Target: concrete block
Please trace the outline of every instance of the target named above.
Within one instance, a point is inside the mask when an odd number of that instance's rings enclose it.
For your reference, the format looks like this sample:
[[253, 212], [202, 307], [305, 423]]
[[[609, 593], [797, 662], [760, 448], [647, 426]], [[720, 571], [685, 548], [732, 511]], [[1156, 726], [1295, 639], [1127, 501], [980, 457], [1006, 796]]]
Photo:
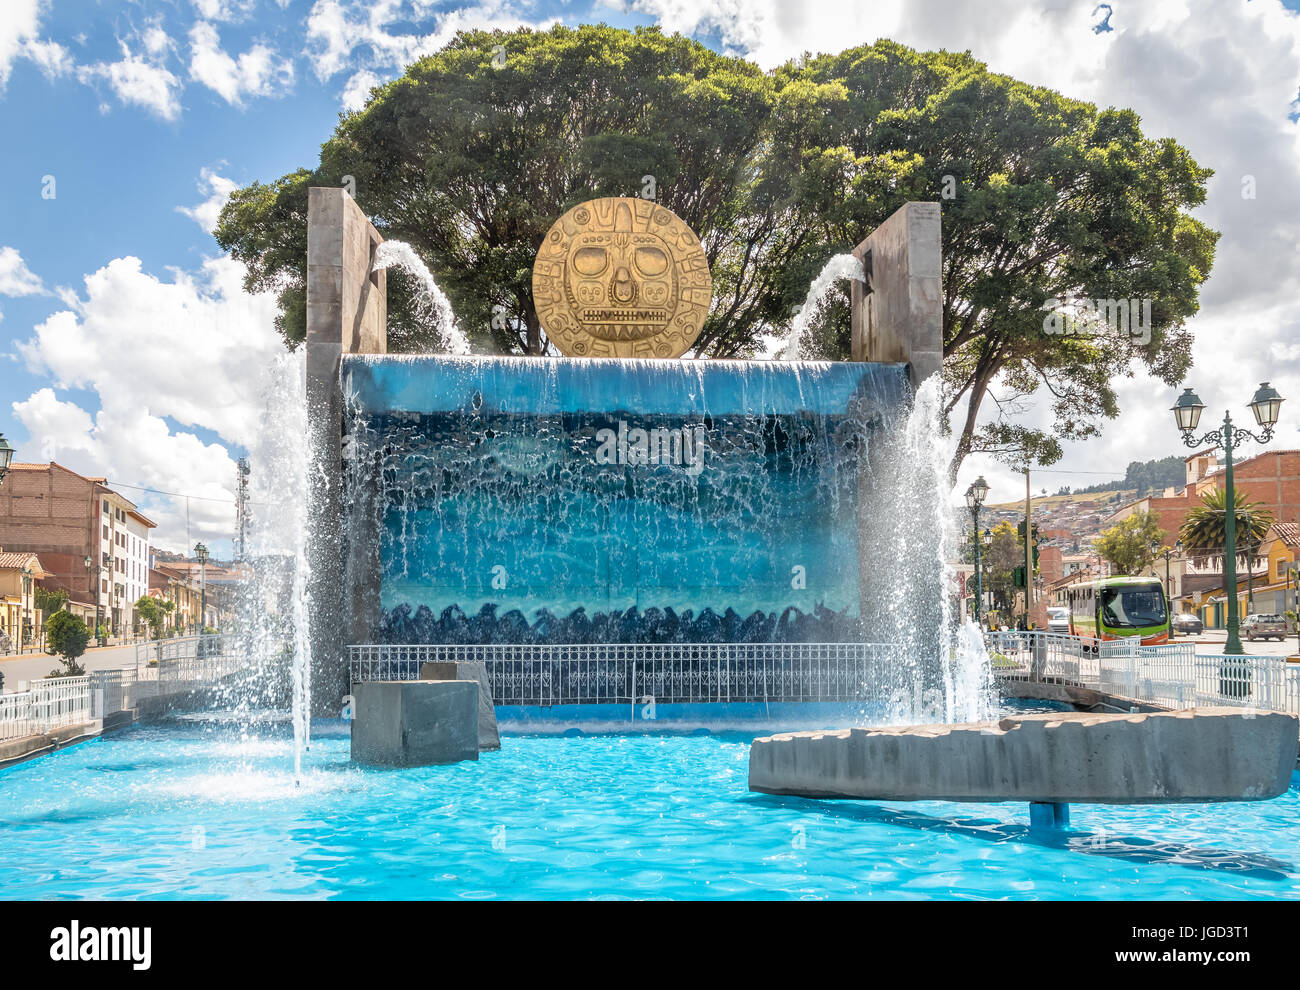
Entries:
[[852, 356], [854, 361], [908, 362], [914, 388], [942, 367], [941, 211], [937, 203], [909, 202], [903, 205], [854, 249], [853, 254], [864, 262], [870, 254], [870, 293], [862, 282], [854, 281], [851, 286], [852, 308], [851, 324]]
[[444, 764], [478, 759], [478, 685], [472, 681], [423, 681], [378, 681], [360, 682], [353, 685], [354, 715], [351, 725], [351, 756], [355, 762], [372, 765], [405, 767]]
[[1011, 717], [988, 723], [851, 729], [834, 732], [789, 733], [756, 739], [750, 749], [749, 790], [775, 794], [905, 801], [918, 800], [1125, 804], [1267, 800], [1286, 792], [1295, 763], [1300, 722], [1292, 715], [1227, 708], [1136, 714], [1060, 713]]
[[480, 751], [494, 751], [500, 749], [500, 739], [493, 698], [485, 664], [481, 662], [428, 662], [421, 665], [420, 680], [468, 680], [477, 682], [479, 687], [478, 700], [478, 738]]

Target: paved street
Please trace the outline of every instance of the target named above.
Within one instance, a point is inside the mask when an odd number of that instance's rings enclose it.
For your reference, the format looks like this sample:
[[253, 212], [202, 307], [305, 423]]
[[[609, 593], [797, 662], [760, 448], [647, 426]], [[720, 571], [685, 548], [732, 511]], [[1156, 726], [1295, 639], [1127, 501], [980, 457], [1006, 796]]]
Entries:
[[[19, 682], [40, 679], [60, 665], [59, 659], [43, 654], [29, 654], [0, 659], [0, 671], [4, 676], [3, 690], [8, 693], [18, 690]], [[80, 660], [87, 670], [96, 670], [135, 666], [135, 645], [128, 645], [90, 649]]]
[[[1298, 651], [1296, 638], [1293, 634], [1280, 642], [1276, 640], [1259, 640], [1251, 642], [1243, 638], [1242, 645], [1247, 655], [1258, 656], [1282, 656], [1295, 655]], [[1221, 652], [1226, 639], [1226, 632], [1221, 630], [1207, 630], [1194, 637], [1178, 636], [1173, 642], [1182, 643], [1192, 640], [1198, 642], [1198, 653], [1210, 653]]]

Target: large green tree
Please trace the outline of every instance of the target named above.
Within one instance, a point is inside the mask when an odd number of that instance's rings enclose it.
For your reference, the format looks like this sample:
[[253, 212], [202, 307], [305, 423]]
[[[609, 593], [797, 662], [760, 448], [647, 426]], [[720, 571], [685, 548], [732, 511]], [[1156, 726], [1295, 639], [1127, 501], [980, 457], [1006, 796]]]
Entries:
[[[1173, 386], [1190, 365], [1190, 334], [1184, 329], [1212, 263], [1216, 235], [1187, 212], [1203, 202], [1208, 175], [1174, 140], [1147, 138], [1132, 110], [1102, 109], [992, 72], [967, 53], [920, 52], [886, 41], [779, 67], [770, 73], [676, 35], [587, 26], [544, 31], [464, 32], [373, 94], [366, 107], [341, 119], [315, 166], [236, 191], [223, 210], [216, 237], [248, 267], [247, 288], [280, 293], [280, 328], [291, 347], [304, 337], [307, 189], [354, 181], [356, 199], [384, 235], [411, 242], [450, 297], [461, 323], [479, 350], [538, 353], [541, 345], [531, 294], [531, 266], [545, 231], [570, 205], [595, 195], [651, 195], [689, 222], [704, 241], [714, 280], [714, 304], [696, 346], [703, 357], [749, 357], [765, 336], [786, 334], [812, 279], [831, 256], [850, 249], [907, 200], [939, 200], [943, 207], [943, 328], [945, 411], [959, 438], [953, 471], [969, 452], [992, 452], [1014, 462], [1050, 463], [1060, 457], [1062, 440], [1092, 437], [1119, 412], [1113, 381], [1142, 367]], [[1150, 333], [1136, 334], [1112, 327], [1083, 335], [1048, 334], [1044, 308], [1081, 299], [1150, 299]], [[434, 332], [402, 273], [391, 272], [390, 349], [427, 349]], [[806, 344], [833, 359], [849, 354], [846, 286], [809, 330]], [[1047, 397], [1054, 415], [1049, 428], [1028, 427], [1017, 419], [1034, 395]], [[986, 394], [994, 398], [997, 415], [981, 418]]]
[[[1140, 365], [1171, 385], [1181, 381], [1191, 361], [1186, 319], [1197, 311], [1198, 288], [1210, 271], [1217, 234], [1185, 212], [1203, 202], [1209, 171], [1198, 166], [1176, 141], [1146, 138], [1133, 111], [1098, 108], [993, 72], [967, 54], [923, 53], [884, 40], [783, 70], [778, 110], [793, 92], [801, 104], [795, 128], [780, 120], [786, 143], [775, 166], [799, 187], [800, 227], [814, 230], [820, 257], [858, 242], [906, 200], [940, 200], [943, 207], [943, 336], [946, 408], [960, 437], [953, 469], [972, 451], [992, 452], [1018, 463], [1052, 463], [1061, 455], [1060, 441], [1094, 436], [1119, 411], [1113, 381]], [[1109, 328], [1085, 335], [1048, 334], [1043, 306], [1081, 299], [1152, 299], [1150, 338]], [[1030, 395], [1046, 395], [1055, 417], [1051, 429], [1036, 429], [1015, 422]], [[997, 415], [983, 425], [979, 421], [986, 393], [996, 400]], [[847, 321], [837, 323], [838, 355], [847, 354]]]
[[1146, 510], [1133, 513], [1103, 532], [1094, 542], [1096, 552], [1112, 565], [1113, 570], [1120, 575], [1136, 575], [1146, 570], [1153, 562], [1157, 552], [1164, 544], [1167, 535], [1161, 527], [1155, 514]]
[[[719, 261], [744, 253], [746, 206], [755, 150], [763, 137], [775, 83], [752, 63], [716, 54], [698, 43], [649, 28], [630, 32], [602, 26], [556, 27], [546, 32], [463, 31], [443, 49], [412, 64], [401, 78], [375, 90], [365, 108], [342, 118], [315, 167], [236, 191], [223, 211], [217, 234], [220, 243], [248, 266], [247, 288], [280, 292], [282, 332], [292, 345], [304, 337], [307, 189], [314, 185], [339, 185], [352, 176], [357, 202], [386, 236], [409, 242], [428, 264], [472, 339], [496, 352], [541, 352], [531, 284], [532, 265], [544, 235], [557, 218], [576, 203], [598, 196], [650, 196], [679, 215], [702, 237], [719, 294], [729, 293], [728, 279], [745, 280], [757, 262]], [[390, 339], [394, 350], [426, 348], [431, 338], [404, 274], [391, 272]], [[745, 315], [718, 310], [711, 322], [743, 321]], [[745, 334], [723, 330], [727, 340]]]

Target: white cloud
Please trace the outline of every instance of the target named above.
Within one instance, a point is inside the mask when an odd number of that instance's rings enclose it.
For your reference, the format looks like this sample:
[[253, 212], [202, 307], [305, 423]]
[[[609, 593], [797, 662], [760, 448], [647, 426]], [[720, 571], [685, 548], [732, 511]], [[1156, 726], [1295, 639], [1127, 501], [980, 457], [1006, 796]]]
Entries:
[[122, 43], [122, 60], [110, 63], [102, 62], [78, 68], [78, 77], [82, 82], [91, 83], [98, 78], [106, 80], [122, 103], [140, 105], [168, 121], [178, 119], [181, 110], [179, 95], [183, 88], [182, 81], [159, 60], [146, 58], [132, 53], [127, 45]]
[[[226, 444], [258, 447], [269, 374], [284, 348], [273, 327], [275, 304], [272, 296], [250, 296], [242, 290], [243, 267], [228, 257], [209, 260], [195, 273], [172, 271], [168, 282], [145, 272], [138, 258], [118, 258], [85, 278], [83, 294], [73, 298], [73, 307], [56, 313], [35, 327], [33, 336], [16, 347], [31, 372], [48, 376], [53, 383], [13, 406], [44, 459], [56, 459], [74, 469], [107, 476], [110, 480], [218, 499], [232, 499], [235, 468]], [[192, 535], [215, 539], [229, 538], [233, 508], [225, 503], [190, 500]], [[161, 523], [160, 542], [180, 547], [184, 536], [184, 502], [141, 495], [145, 511]], [[58, 391], [85, 388], [97, 394], [100, 409], [92, 416]], [[211, 430], [222, 442], [204, 442], [194, 429]]]
[[8, 80], [12, 62], [22, 51], [25, 44], [37, 35], [41, 3], [37, 0], [10, 0], [0, 21], [0, 91], [4, 88]]
[[45, 292], [41, 279], [30, 271], [17, 249], [7, 246], [0, 246], [0, 294], [14, 297], [41, 294]]
[[342, 94], [342, 102], [344, 110], [349, 112], [361, 109], [369, 97], [371, 89], [380, 84], [383, 80], [375, 73], [368, 70], [360, 70], [351, 76]]
[[49, 78], [55, 78], [70, 73], [74, 65], [72, 57], [64, 46], [56, 42], [48, 41], [29, 40], [24, 44], [23, 55], [29, 59]]
[[7, 0], [3, 15], [0, 19], [0, 95], [5, 90], [13, 62], [20, 58], [26, 58], [35, 63], [46, 76], [54, 77], [70, 72], [73, 63], [66, 49], [56, 42], [39, 39], [39, 24], [42, 14], [49, 6], [47, 0]]
[[[458, 9], [443, 10], [437, 0], [316, 0], [307, 18], [307, 56], [318, 78], [324, 81], [347, 69], [354, 73], [342, 95], [345, 109], [356, 109], [368, 94], [368, 89], [424, 55], [444, 47], [459, 30], [511, 30], [523, 26], [545, 29], [555, 22], [555, 17], [540, 21], [526, 19], [523, 12], [530, 4], [496, 0]], [[410, 25], [432, 24], [433, 29], [424, 33], [410, 30]]]
[[281, 92], [293, 82], [294, 72], [292, 61], [278, 58], [276, 51], [259, 42], [236, 59], [222, 50], [217, 29], [211, 23], [199, 22], [192, 27], [189, 35], [191, 47], [190, 77], [211, 89], [232, 105], [242, 106], [245, 96], [265, 96]]
[[214, 233], [218, 221], [220, 212], [232, 192], [239, 188], [237, 183], [218, 174], [213, 170], [205, 167], [201, 171], [201, 177], [198, 186], [200, 192], [210, 192], [208, 199], [192, 207], [177, 206], [177, 211], [191, 218], [208, 233]]
[[257, 0], [194, 0], [193, 5], [198, 16], [204, 20], [223, 22], [240, 20], [251, 12]]

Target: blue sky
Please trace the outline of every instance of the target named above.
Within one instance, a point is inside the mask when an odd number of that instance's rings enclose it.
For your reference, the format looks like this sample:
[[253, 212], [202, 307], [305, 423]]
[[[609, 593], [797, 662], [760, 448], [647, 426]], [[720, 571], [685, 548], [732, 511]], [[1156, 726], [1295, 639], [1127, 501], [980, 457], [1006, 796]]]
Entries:
[[[993, 68], [1103, 104], [1134, 106], [1150, 134], [1171, 134], [1217, 171], [1204, 219], [1224, 232], [1219, 261], [1196, 320], [1198, 368], [1222, 368], [1230, 358], [1244, 365], [1239, 381], [1193, 372], [1206, 401], [1240, 406], [1260, 378], [1269, 377], [1300, 405], [1300, 323], [1292, 313], [1300, 276], [1293, 258], [1300, 212], [1300, 139], [1294, 117], [1300, 80], [1299, 0], [1234, 0], [1097, 4], [1072, 0], [994, 0], [976, 5], [950, 0], [794, 3], [771, 0], [612, 0], [607, 4], [495, 0], [471, 5], [411, 0], [8, 0], [0, 30], [0, 329], [0, 429], [26, 460], [50, 459], [127, 484], [191, 493], [214, 501], [184, 503], [124, 488], [160, 520], [160, 542], [174, 547], [201, 537], [224, 553], [232, 531], [233, 457], [257, 441], [258, 397], [251, 379], [274, 348], [268, 301], [240, 298], [238, 272], [205, 229], [224, 190], [312, 164], [340, 113], [372, 84], [398, 76], [407, 60], [442, 44], [459, 27], [599, 21], [620, 25], [659, 23], [768, 66], [806, 50], [830, 51], [888, 36], [920, 48], [969, 48]], [[1139, 377], [1121, 388], [1127, 419], [1100, 442], [1073, 450], [1043, 484], [1088, 483], [1136, 458], [1164, 456], [1178, 447], [1166, 424], [1168, 389]], [[996, 489], [1014, 490], [1014, 475], [976, 460], [967, 469], [988, 471]], [[1258, 199], [1243, 201], [1238, 189], [1248, 173], [1258, 181]], [[1249, 327], [1249, 347], [1233, 339]]]

